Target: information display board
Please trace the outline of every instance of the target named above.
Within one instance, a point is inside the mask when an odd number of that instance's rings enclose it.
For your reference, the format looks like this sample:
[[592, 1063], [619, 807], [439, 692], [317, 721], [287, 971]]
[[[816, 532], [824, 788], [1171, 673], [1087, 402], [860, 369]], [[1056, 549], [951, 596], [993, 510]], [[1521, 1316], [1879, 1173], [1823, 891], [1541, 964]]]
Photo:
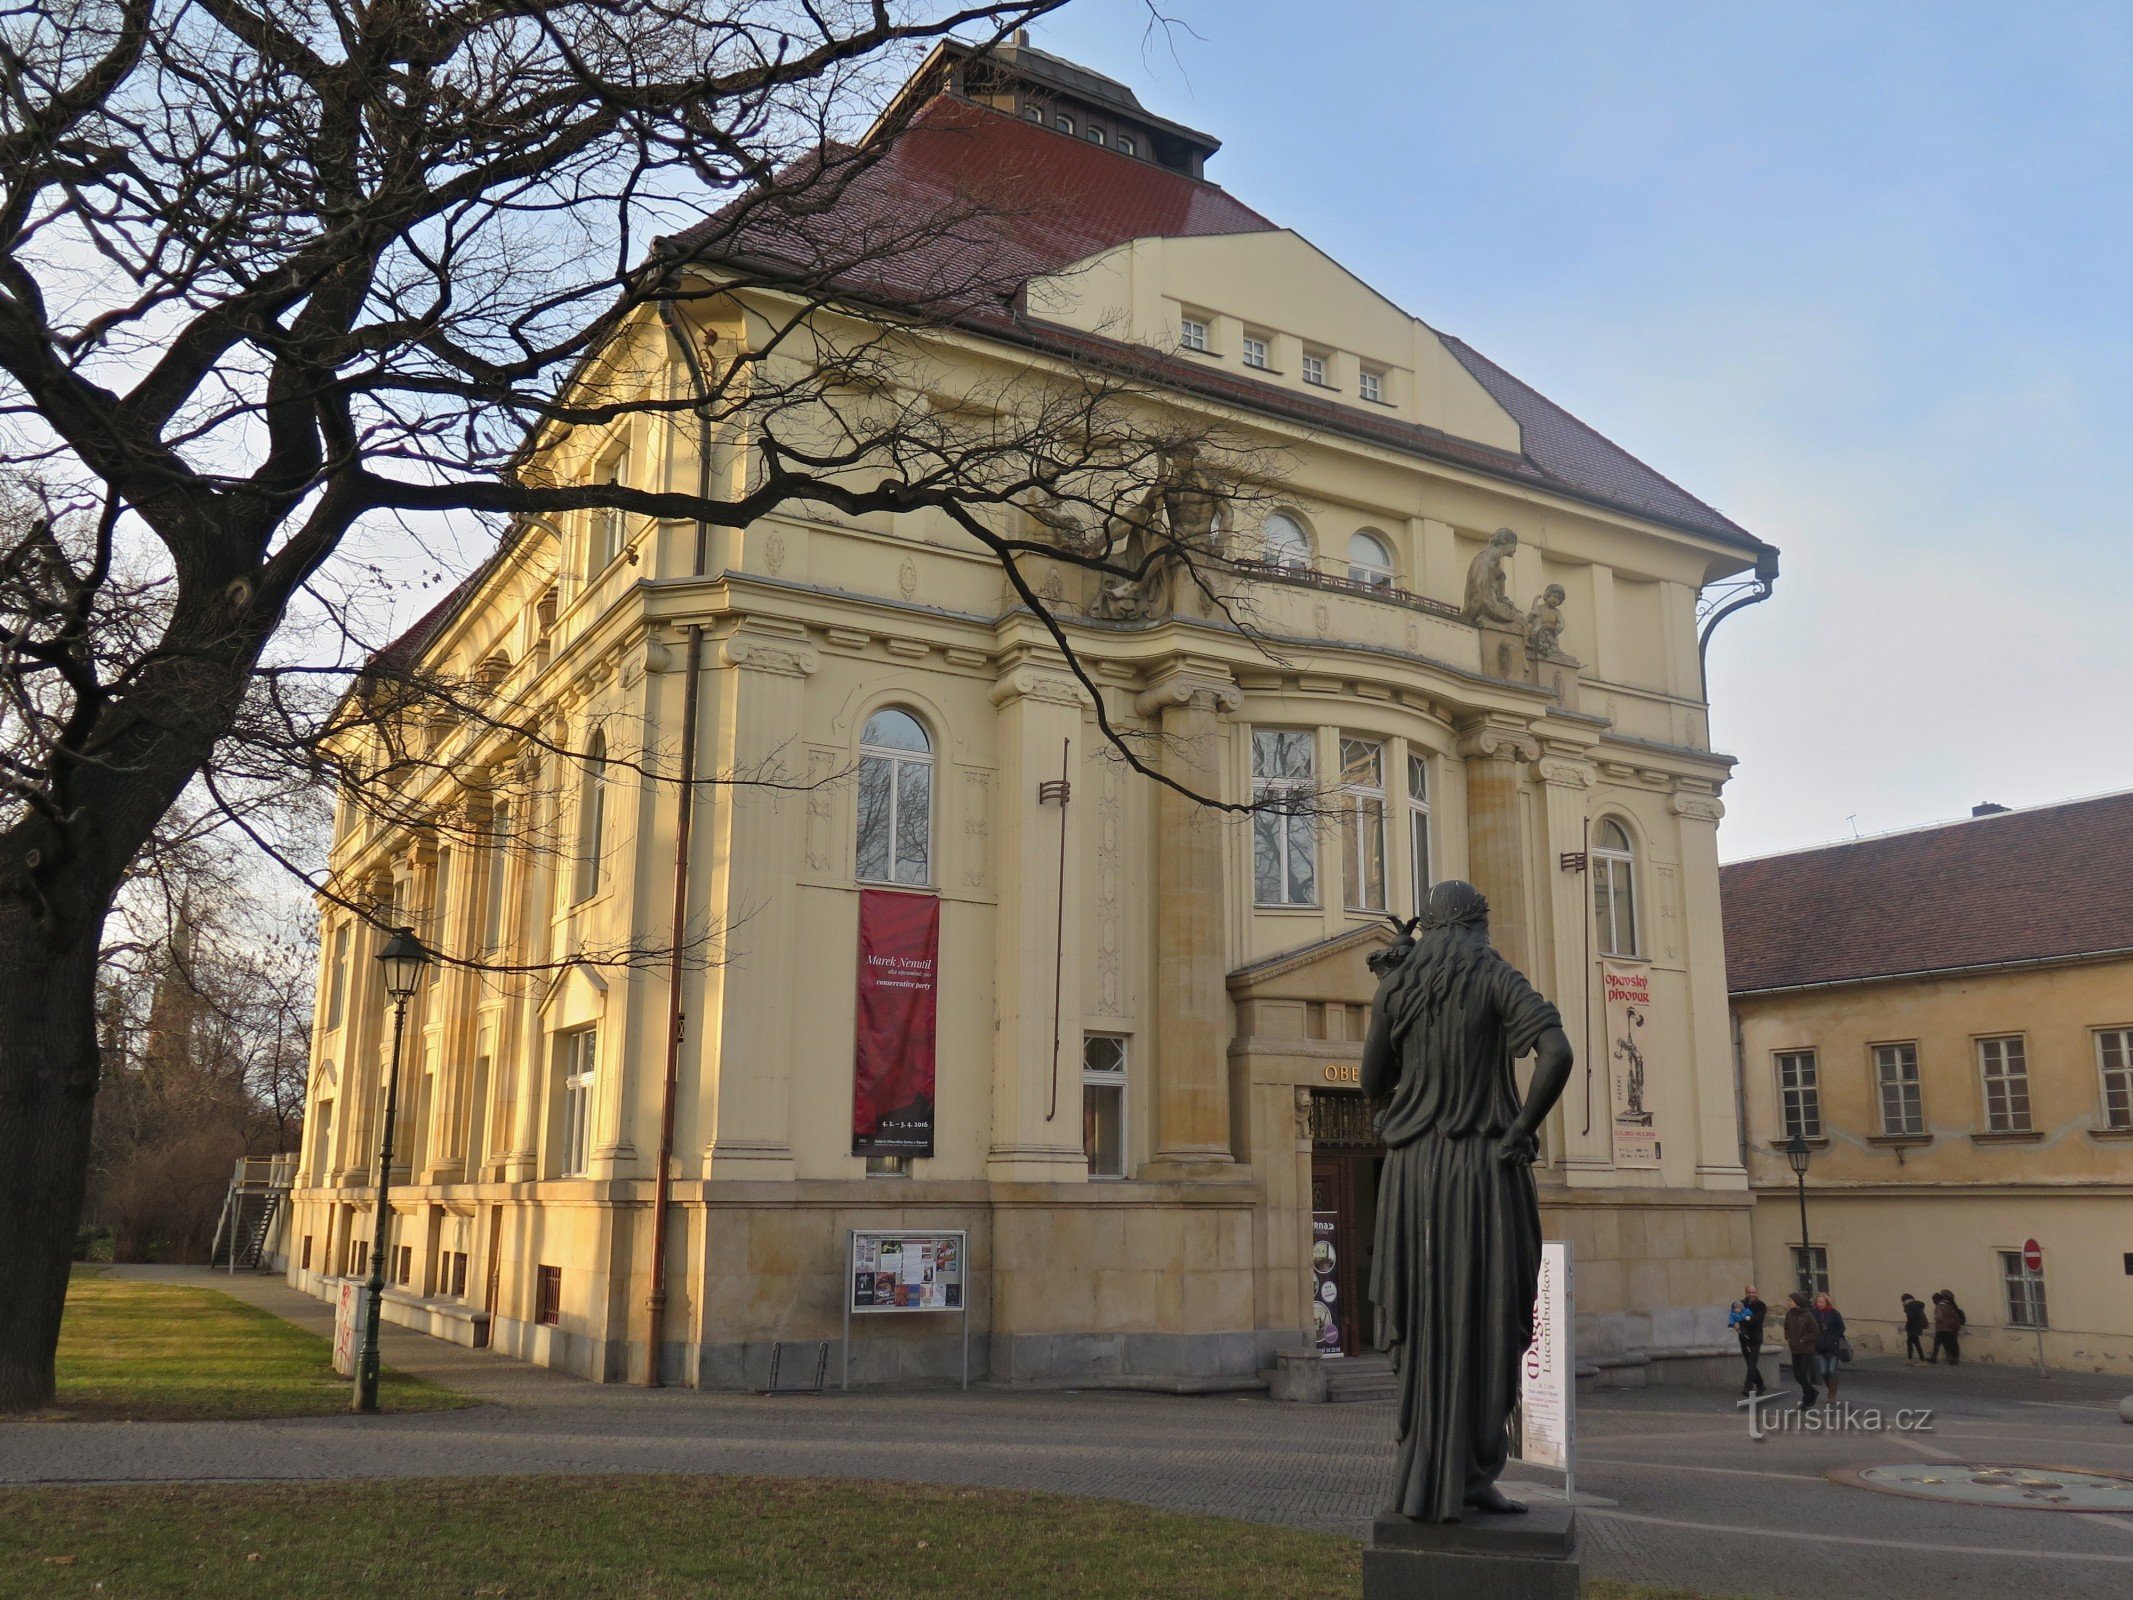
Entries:
[[842, 1387], [849, 1388], [853, 1316], [951, 1311], [962, 1316], [962, 1382], [967, 1389], [969, 1380], [968, 1236], [964, 1230], [850, 1230], [844, 1274], [844, 1346]]
[[1544, 1240], [1536, 1294], [1533, 1341], [1523, 1358], [1520, 1371], [1519, 1460], [1564, 1471], [1566, 1498], [1570, 1495], [1574, 1468], [1574, 1435], [1575, 1377], [1571, 1248], [1567, 1240]]
[[358, 1332], [362, 1311], [363, 1279], [344, 1277], [338, 1281], [336, 1288], [334, 1333], [332, 1347], [332, 1363], [334, 1371], [343, 1376], [354, 1377], [357, 1356]]
[[1337, 1212], [1316, 1210], [1313, 1214], [1313, 1307], [1315, 1348], [1322, 1358], [1337, 1358], [1343, 1355], [1340, 1324], [1339, 1279], [1337, 1252]]

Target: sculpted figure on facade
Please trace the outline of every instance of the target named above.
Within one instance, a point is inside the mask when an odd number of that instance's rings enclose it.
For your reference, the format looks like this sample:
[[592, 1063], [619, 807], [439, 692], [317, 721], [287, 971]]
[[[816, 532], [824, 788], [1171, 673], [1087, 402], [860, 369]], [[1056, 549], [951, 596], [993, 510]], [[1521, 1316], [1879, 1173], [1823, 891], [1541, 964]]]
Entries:
[[1470, 563], [1466, 581], [1462, 617], [1470, 623], [1485, 621], [1518, 628], [1524, 624], [1524, 616], [1508, 596], [1504, 563], [1518, 543], [1515, 531], [1500, 527], [1490, 538], [1487, 545]]
[[1529, 654], [1535, 661], [1552, 659], [1561, 655], [1560, 642], [1566, 621], [1560, 608], [1566, 597], [1565, 589], [1559, 584], [1550, 584], [1533, 603], [1526, 616], [1525, 625]]
[[1159, 477], [1130, 512], [1114, 521], [1112, 565], [1123, 570], [1102, 574], [1092, 614], [1110, 620], [1153, 620], [1169, 614], [1175, 603], [1175, 582], [1194, 560], [1215, 553], [1222, 496], [1200, 465], [1197, 448], [1183, 443], [1165, 455]]
[[[1458, 1521], [1467, 1512], [1523, 1512], [1495, 1486], [1507, 1458], [1507, 1422], [1518, 1397], [1520, 1363], [1531, 1342], [1541, 1239], [1538, 1194], [1530, 1171], [1541, 1126], [1569, 1079], [1574, 1057], [1556, 1009], [1489, 945], [1488, 902], [1471, 884], [1453, 879], [1430, 889], [1416, 935], [1397, 943], [1371, 964], [1381, 973], [1361, 1069], [1363, 1093], [1384, 1103], [1377, 1124], [1388, 1151], [1380, 1183], [1370, 1295], [1379, 1313], [1378, 1344], [1392, 1355], [1398, 1377], [1398, 1461], [1391, 1512], [1420, 1521]], [[1529, 1095], [1518, 1098], [1512, 1063], [1530, 1052], [1539, 1056]]]

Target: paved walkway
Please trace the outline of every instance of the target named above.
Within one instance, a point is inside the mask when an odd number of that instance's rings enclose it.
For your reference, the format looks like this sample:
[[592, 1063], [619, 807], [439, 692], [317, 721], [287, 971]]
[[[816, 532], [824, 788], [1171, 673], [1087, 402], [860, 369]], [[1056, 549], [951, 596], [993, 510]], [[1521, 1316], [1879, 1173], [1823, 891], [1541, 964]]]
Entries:
[[[0, 1482], [282, 1479], [589, 1472], [700, 1472], [855, 1477], [1091, 1495], [1364, 1536], [1393, 1460], [1389, 1405], [1296, 1406], [1239, 1396], [1191, 1398], [1109, 1392], [903, 1390], [788, 1397], [598, 1386], [388, 1327], [384, 1360], [491, 1403], [460, 1412], [234, 1423], [0, 1425]], [[1923, 1369], [1867, 1361], [1847, 1376], [1843, 1398], [1857, 1407], [1932, 1407], [1930, 1432], [1782, 1435], [1755, 1442], [1727, 1396], [1694, 1391], [1612, 1392], [1581, 1404], [1579, 1489], [1590, 1574], [1722, 1594], [1785, 1597], [1832, 1591], [1852, 1600], [1943, 1600], [1947, 1595], [2117, 1598], [2133, 1591], [2133, 1517], [1960, 1507], [1871, 1493], [1827, 1481], [1828, 1468], [1922, 1460], [2133, 1470], [2133, 1432], [2115, 1414], [2124, 1381], [1978, 1367]], [[324, 1333], [330, 1310], [270, 1279], [165, 1269], [154, 1276], [210, 1283]], [[1550, 1477], [1515, 1465], [1511, 1476]]]

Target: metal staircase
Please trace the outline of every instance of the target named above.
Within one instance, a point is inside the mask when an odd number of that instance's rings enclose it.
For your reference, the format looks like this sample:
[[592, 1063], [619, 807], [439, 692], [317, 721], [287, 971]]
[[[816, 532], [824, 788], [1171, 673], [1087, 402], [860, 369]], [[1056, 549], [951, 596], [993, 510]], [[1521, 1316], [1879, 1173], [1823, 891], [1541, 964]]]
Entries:
[[256, 1270], [268, 1263], [292, 1180], [296, 1157], [294, 1152], [266, 1158], [242, 1158], [237, 1161], [211, 1249], [210, 1265], [225, 1267], [233, 1273], [240, 1268]]

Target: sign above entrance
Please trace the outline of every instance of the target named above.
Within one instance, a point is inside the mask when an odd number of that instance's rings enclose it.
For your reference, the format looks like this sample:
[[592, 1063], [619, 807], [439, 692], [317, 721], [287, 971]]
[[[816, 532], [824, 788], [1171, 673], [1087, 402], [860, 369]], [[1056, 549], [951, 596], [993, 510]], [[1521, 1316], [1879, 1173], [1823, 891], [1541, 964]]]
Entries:
[[1360, 1085], [1360, 1062], [1347, 1063], [1325, 1063], [1321, 1068], [1323, 1080], [1328, 1083], [1339, 1084]]

